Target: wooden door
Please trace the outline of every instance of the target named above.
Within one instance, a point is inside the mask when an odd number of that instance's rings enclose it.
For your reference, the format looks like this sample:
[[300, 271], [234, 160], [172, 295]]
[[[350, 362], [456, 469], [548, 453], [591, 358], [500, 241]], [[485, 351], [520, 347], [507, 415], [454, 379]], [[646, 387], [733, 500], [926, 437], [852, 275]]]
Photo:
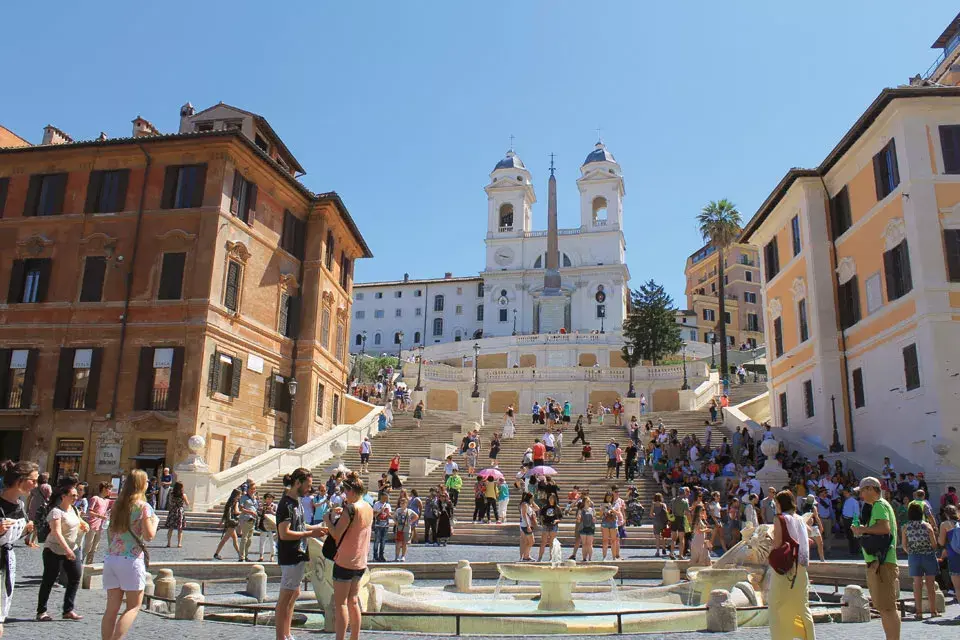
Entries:
[[215, 473], [223, 470], [226, 456], [226, 440], [225, 436], [212, 435], [210, 439], [209, 449], [208, 464], [211, 470]]

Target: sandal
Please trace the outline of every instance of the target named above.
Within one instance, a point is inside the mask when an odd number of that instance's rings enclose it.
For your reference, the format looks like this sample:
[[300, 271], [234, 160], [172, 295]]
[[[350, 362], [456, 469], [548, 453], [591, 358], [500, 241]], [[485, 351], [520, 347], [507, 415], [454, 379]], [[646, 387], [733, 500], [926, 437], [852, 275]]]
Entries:
[[63, 620], [69, 620], [78, 621], [83, 619], [82, 615], [78, 614], [74, 611], [71, 611], [63, 614]]
[[48, 613], [44, 612], [44, 613], [37, 614], [36, 618], [36, 622], [37, 621], [41, 622], [52, 621], [51, 617]]

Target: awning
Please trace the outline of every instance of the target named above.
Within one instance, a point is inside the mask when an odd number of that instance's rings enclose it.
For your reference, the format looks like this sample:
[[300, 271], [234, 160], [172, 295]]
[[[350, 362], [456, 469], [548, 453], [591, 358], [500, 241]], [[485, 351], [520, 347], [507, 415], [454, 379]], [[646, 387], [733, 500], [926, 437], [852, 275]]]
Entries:
[[150, 455], [137, 455], [130, 458], [130, 459], [139, 461], [158, 462], [164, 460], [166, 456]]

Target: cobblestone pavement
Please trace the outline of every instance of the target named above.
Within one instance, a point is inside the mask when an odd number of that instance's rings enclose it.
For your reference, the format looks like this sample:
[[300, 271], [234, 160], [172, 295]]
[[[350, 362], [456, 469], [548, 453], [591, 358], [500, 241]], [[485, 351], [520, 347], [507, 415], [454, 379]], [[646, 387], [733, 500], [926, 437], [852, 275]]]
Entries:
[[[10, 617], [5, 628], [4, 639], [96, 640], [100, 638], [100, 620], [105, 601], [103, 592], [98, 590], [80, 590], [77, 599], [77, 611], [86, 617], [78, 623], [58, 620], [64, 589], [56, 587], [51, 595], [49, 608], [55, 622], [35, 623], [37, 594], [41, 571], [40, 552], [17, 546], [18, 578]], [[171, 620], [141, 611], [129, 640], [144, 638], [202, 638], [206, 640], [261, 640], [273, 638], [273, 629], [212, 622], [197, 623]], [[456, 561], [460, 559], [512, 561], [516, 559], [516, 549], [511, 547], [449, 546], [445, 548], [413, 547], [408, 551], [408, 560]], [[165, 539], [151, 544], [151, 557], [156, 560], [209, 560], [218, 540], [216, 533], [186, 532], [183, 549], [165, 549]], [[960, 611], [960, 606], [949, 604], [945, 617], [932, 621], [904, 623], [902, 637], [906, 640], [936, 638], [960, 637]], [[879, 621], [861, 625], [821, 624], [817, 626], [818, 638], [847, 640], [853, 632], [858, 640], [882, 640], [883, 634]], [[413, 637], [427, 639], [450, 637], [406, 633], [364, 632], [363, 636], [383, 640], [399, 640]], [[741, 640], [757, 640], [770, 637], [767, 628], [738, 630], [735, 636]], [[674, 640], [703, 639], [703, 632], [634, 636], [646, 639], [665, 637]], [[629, 557], [652, 557], [652, 550], [630, 551]], [[298, 632], [298, 637], [308, 637], [321, 634]], [[230, 558], [233, 553], [232, 549], [223, 557]]]

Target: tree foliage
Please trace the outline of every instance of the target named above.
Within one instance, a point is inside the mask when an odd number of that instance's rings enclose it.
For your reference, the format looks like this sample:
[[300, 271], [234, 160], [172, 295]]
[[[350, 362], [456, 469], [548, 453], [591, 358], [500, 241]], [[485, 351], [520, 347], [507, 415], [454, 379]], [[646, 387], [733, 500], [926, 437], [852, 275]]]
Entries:
[[664, 288], [652, 279], [631, 292], [631, 311], [624, 322], [623, 331], [625, 341], [634, 346], [634, 353], [630, 357], [625, 346], [621, 354], [629, 366], [635, 366], [643, 360], [649, 360], [655, 365], [665, 356], [678, 352], [682, 348], [681, 329], [677, 324], [675, 317], [676, 309], [671, 297], [665, 292]]

